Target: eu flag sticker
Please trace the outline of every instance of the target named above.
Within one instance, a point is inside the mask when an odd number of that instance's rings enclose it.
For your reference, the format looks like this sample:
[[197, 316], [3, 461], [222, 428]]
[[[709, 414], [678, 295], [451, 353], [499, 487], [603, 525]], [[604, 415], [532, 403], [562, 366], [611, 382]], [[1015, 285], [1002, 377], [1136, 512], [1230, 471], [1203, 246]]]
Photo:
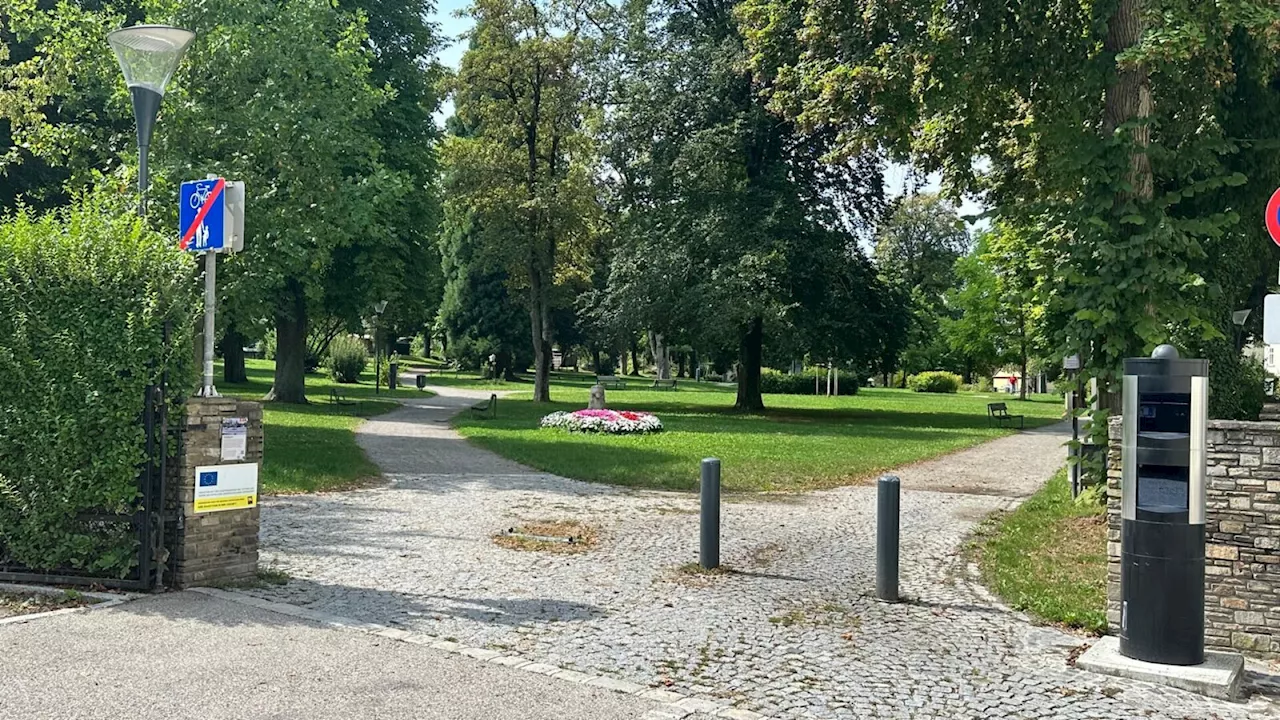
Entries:
[[214, 472], [204, 472], [199, 474], [199, 487], [211, 487], [217, 485], [218, 474], [215, 470]]

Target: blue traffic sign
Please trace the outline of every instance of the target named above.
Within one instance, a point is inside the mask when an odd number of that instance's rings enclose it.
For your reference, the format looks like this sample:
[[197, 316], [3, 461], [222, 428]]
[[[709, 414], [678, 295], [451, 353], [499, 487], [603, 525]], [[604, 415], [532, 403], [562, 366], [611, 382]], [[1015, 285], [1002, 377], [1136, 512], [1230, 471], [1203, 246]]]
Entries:
[[225, 180], [220, 178], [182, 182], [180, 194], [180, 248], [194, 252], [217, 251], [224, 247]]

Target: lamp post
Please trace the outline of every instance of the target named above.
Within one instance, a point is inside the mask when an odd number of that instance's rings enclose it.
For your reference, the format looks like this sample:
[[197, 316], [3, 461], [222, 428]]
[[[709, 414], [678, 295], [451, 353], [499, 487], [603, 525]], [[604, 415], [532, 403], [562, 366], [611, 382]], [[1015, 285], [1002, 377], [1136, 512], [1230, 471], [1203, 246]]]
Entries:
[[152, 134], [166, 86], [176, 69], [183, 54], [195, 37], [195, 33], [175, 27], [158, 25], [139, 25], [110, 32], [106, 37], [116, 56], [130, 91], [135, 118], [139, 156], [139, 215], [145, 217], [147, 212], [148, 152]]
[[375, 353], [375, 395], [379, 394], [381, 376], [380, 375], [380, 362], [381, 354], [380, 331], [381, 317], [388, 303], [385, 299], [375, 304], [375, 333], [374, 337]]

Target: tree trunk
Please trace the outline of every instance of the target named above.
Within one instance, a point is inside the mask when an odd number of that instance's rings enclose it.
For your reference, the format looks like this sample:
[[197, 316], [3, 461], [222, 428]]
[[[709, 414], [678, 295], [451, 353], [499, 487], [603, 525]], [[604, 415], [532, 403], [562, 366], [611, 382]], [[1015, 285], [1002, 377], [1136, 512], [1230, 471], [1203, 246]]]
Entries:
[[744, 326], [740, 342], [739, 370], [737, 396], [734, 409], [745, 411], [758, 411], [764, 409], [761, 388], [761, 371], [763, 348], [763, 318], [755, 317]]
[[247, 382], [247, 376], [244, 353], [243, 349], [245, 338], [236, 328], [234, 324], [228, 324], [223, 336], [222, 345], [222, 352], [224, 364], [224, 373], [223, 382], [230, 384]]
[[307, 349], [307, 330], [306, 301], [301, 289], [293, 283], [276, 316], [277, 347], [273, 386], [264, 399], [268, 401], [303, 404], [307, 403], [305, 392], [305, 364]]
[[1019, 329], [1020, 335], [1021, 369], [1020, 400], [1026, 400], [1027, 395], [1028, 373], [1028, 346], [1026, 332], [1026, 327], [1025, 314], [1020, 319]]
[[680, 378], [684, 378], [688, 377], [686, 370], [686, 363], [687, 353], [681, 351], [678, 355], [678, 371], [677, 376]]
[[636, 342], [633, 337], [630, 342], [630, 350], [631, 364], [632, 366], [630, 375], [634, 376], [640, 376], [640, 368], [638, 360], [638, 350]]
[[[1118, 68], [1105, 93], [1104, 134], [1110, 138], [1123, 124], [1137, 121], [1137, 125], [1131, 130], [1133, 146], [1129, 158], [1128, 179], [1133, 191], [1119, 193], [1121, 199], [1136, 198], [1142, 200], [1152, 200], [1154, 187], [1152, 170], [1147, 152], [1150, 141], [1150, 127], [1146, 121], [1151, 117], [1153, 101], [1147, 69], [1140, 64], [1128, 63]], [[1137, 45], [1143, 33], [1143, 0], [1120, 0], [1108, 24], [1108, 31], [1104, 46], [1105, 51], [1115, 56]]]
[[624, 376], [628, 374], [628, 360], [625, 346], [618, 351], [619, 367], [620, 372], [618, 374]]
[[552, 348], [549, 339], [548, 302], [544, 288], [544, 280], [536, 266], [530, 268], [530, 311], [532, 342], [534, 347], [535, 364], [533, 402], [550, 402], [549, 381], [552, 359]]
[[600, 375], [602, 374], [602, 356], [601, 351], [598, 346], [593, 345], [591, 349], [593, 357], [593, 370], [595, 374]]

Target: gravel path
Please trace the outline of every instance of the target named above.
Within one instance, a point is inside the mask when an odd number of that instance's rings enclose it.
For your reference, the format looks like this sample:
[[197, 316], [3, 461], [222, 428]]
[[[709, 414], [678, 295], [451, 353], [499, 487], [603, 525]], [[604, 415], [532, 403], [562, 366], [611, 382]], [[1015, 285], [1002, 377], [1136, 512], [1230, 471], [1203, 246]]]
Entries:
[[[697, 558], [697, 500], [692, 495], [629, 490], [574, 481], [524, 468], [465, 443], [447, 424], [448, 416], [486, 394], [438, 387], [439, 395], [365, 423], [358, 441], [386, 471], [388, 486], [344, 493], [273, 498], [262, 505], [264, 560], [296, 578], [284, 587], [255, 594], [335, 614], [395, 626], [548, 663], [709, 698], [780, 718], [1219, 718], [1269, 717], [1275, 709], [1262, 697], [1247, 705], [1216, 702], [1187, 693], [1084, 673], [1068, 666], [1068, 653], [1088, 639], [1034, 625], [989, 597], [959, 553], [966, 538], [982, 518], [1036, 490], [1062, 463], [1065, 426], [1026, 432], [902, 469], [902, 591], [911, 601], [891, 606], [874, 600], [874, 487], [850, 487], [798, 496], [733, 496], [723, 509], [722, 561], [732, 572], [705, 577], [680, 569]], [[574, 520], [599, 527], [602, 543], [584, 555], [567, 555], [514, 551], [495, 546], [492, 535], [523, 521]]]

